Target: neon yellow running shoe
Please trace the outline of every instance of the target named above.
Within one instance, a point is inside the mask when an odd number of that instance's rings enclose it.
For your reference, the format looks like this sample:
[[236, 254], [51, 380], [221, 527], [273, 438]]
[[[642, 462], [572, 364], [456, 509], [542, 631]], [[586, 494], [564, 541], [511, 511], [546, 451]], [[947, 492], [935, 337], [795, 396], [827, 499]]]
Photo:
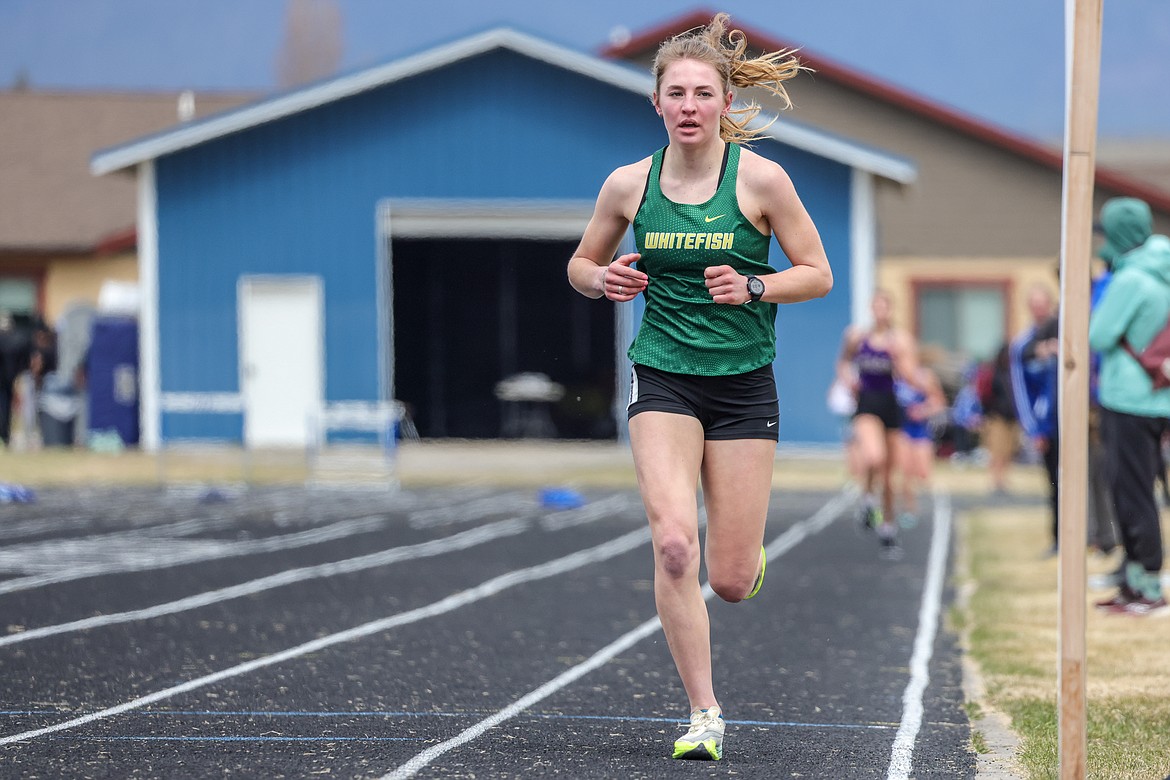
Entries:
[[745, 599], [750, 599], [757, 595], [761, 588], [764, 580], [766, 565], [766, 551], [762, 546], [760, 560], [760, 569], [753, 588], [745, 597]]
[[720, 760], [722, 756], [722, 747], [725, 725], [719, 706], [713, 706], [706, 709], [698, 709], [691, 713], [690, 728], [685, 734], [674, 742], [673, 759], [710, 760]]

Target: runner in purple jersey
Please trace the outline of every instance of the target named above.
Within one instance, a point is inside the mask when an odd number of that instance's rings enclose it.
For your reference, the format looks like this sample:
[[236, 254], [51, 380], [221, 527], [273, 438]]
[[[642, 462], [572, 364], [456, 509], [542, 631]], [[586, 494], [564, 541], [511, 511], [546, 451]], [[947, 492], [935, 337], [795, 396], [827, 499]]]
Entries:
[[[897, 527], [894, 521], [894, 498], [891, 473], [899, 442], [902, 414], [895, 391], [895, 378], [899, 377], [926, 393], [928, 388], [920, 385], [914, 337], [893, 326], [891, 298], [887, 292], [878, 290], [870, 303], [873, 321], [869, 327], [851, 326], [846, 330], [837, 366], [839, 381], [853, 383], [858, 405], [853, 418], [855, 456], [865, 494], [860, 518], [866, 527], [876, 531], [884, 549], [891, 552], [897, 551]], [[880, 485], [881, 502], [876, 495]]]

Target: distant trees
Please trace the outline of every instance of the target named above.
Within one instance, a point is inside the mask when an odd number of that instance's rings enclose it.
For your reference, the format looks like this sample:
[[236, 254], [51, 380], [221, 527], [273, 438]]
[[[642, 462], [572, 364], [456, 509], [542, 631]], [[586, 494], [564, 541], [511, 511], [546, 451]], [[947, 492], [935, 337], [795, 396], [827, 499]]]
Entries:
[[335, 0], [287, 0], [284, 36], [277, 63], [277, 80], [280, 88], [288, 88], [330, 76], [336, 72], [344, 54], [343, 25], [342, 14]]

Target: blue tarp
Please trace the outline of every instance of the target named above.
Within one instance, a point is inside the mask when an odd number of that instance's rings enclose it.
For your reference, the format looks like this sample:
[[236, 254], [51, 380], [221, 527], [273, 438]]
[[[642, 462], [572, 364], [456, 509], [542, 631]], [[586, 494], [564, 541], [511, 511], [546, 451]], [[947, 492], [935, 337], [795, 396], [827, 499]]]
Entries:
[[91, 434], [115, 431], [126, 445], [137, 445], [140, 435], [139, 418], [138, 367], [138, 325], [136, 319], [125, 317], [98, 317], [93, 321], [92, 336], [87, 357], [88, 428]]

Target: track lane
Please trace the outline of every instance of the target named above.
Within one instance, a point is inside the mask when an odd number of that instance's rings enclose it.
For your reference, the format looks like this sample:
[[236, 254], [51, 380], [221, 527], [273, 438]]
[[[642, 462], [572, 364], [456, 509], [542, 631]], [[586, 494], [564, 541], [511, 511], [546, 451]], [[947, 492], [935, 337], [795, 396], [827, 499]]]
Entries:
[[[453, 737], [618, 636], [653, 616], [649, 556], [645, 548], [572, 573], [490, 598], [490, 609], [465, 608], [425, 622], [263, 669], [65, 734], [0, 749], [2, 755], [40, 756], [45, 766], [104, 766], [89, 755], [122, 755], [106, 768], [181, 766], [185, 756], [199, 755], [209, 773], [247, 773], [260, 762], [271, 776], [298, 776], [325, 769], [348, 776], [378, 777], [438, 740]], [[694, 772], [734, 770], [739, 776], [775, 777], [775, 766], [814, 770], [819, 764], [868, 772], [888, 764], [907, 676], [918, 602], [887, 613], [872, 606], [921, 594], [928, 528], [909, 535], [905, 560], [878, 563], [875, 548], [842, 520], [794, 549], [779, 567], [770, 566], [764, 595], [742, 607], [713, 603], [719, 689], [730, 711], [729, 760]], [[664, 776], [678, 768], [663, 755], [677, 730], [681, 692], [660, 634], [629, 648], [586, 677], [449, 755], [420, 777], [512, 777], [532, 773], [571, 777]], [[232, 608], [239, 625], [303, 616], [308, 627], [332, 605], [347, 603], [350, 622], [386, 604], [356, 594], [400, 590], [406, 601], [428, 593], [415, 579], [437, 569], [456, 580], [550, 552], [549, 542], [579, 542], [628, 530], [642, 521], [621, 516], [582, 521], [574, 538], [528, 530], [511, 544], [455, 558], [394, 567], [354, 588], [298, 590], [292, 604], [247, 598]], [[956, 716], [954, 675], [931, 676], [920, 743], [950, 744], [948, 777], [965, 777], [965, 719]], [[778, 494], [768, 529], [770, 539], [810, 513], [825, 496]], [[139, 640], [210, 646], [162, 621], [155, 635], [127, 632], [125, 662], [134, 663], [128, 648]], [[956, 650], [941, 636], [932, 665], [944, 669]], [[77, 684], [41, 702], [77, 706]], [[94, 687], [115, 690], [117, 683], [98, 675]], [[41, 719], [60, 718], [60, 706], [49, 706]], [[457, 531], [457, 526], [429, 526], [427, 530]], [[745, 608], [767, 605], [766, 617]], [[82, 776], [114, 776], [90, 768]], [[597, 494], [586, 507], [613, 496]]]

